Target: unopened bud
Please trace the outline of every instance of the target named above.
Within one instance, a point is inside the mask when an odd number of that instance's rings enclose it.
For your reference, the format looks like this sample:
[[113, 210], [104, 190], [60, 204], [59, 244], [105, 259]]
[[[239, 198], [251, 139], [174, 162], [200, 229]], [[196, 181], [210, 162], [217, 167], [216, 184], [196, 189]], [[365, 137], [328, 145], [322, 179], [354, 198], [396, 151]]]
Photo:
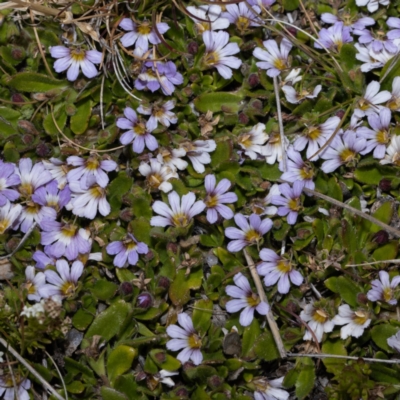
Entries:
[[248, 78], [248, 82], [249, 84], [252, 88], [256, 86], [260, 83], [260, 80], [258, 74], [252, 73]]
[[383, 245], [389, 242], [389, 234], [384, 230], [379, 230], [373, 237], [373, 241], [374, 241], [379, 245]]
[[138, 307], [143, 309], [147, 309], [151, 307], [153, 303], [153, 299], [150, 293], [146, 292], [140, 294], [137, 299], [137, 305]]
[[188, 53], [192, 55], [196, 55], [198, 52], [198, 45], [197, 43], [193, 41], [188, 44]]
[[388, 178], [383, 178], [379, 183], [379, 188], [384, 192], [389, 192], [392, 188], [392, 184], [391, 180], [387, 179]]

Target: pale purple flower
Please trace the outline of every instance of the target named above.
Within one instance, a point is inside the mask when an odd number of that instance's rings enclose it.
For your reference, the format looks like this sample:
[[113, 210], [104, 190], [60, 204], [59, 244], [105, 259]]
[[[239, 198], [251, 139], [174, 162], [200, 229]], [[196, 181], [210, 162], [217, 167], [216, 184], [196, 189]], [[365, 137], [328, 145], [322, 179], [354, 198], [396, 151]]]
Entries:
[[[120, 38], [121, 42], [124, 47], [128, 47], [136, 43], [135, 47], [141, 49], [141, 51], [146, 52], [149, 47], [149, 42], [154, 45], [162, 43], [157, 34], [155, 30], [152, 26], [150, 22], [146, 21], [139, 23], [134, 22], [131, 18], [123, 18], [119, 25], [123, 30], [128, 31]], [[160, 22], [156, 24], [156, 28], [159, 34], [164, 34], [170, 27], [165, 23]]]
[[175, 91], [175, 86], [183, 84], [183, 76], [178, 72], [175, 64], [171, 60], [166, 62], [146, 62], [144, 70], [138, 75], [134, 85], [137, 90], [149, 89], [152, 93], [161, 88], [164, 95], [169, 96]]
[[368, 72], [374, 69], [383, 67], [387, 62], [393, 58], [395, 54], [389, 52], [384, 49], [378, 53], [373, 51], [371, 45], [365, 46], [361, 46], [363, 45], [357, 43], [354, 45], [359, 52], [356, 55], [356, 59], [357, 59], [363, 62], [360, 68], [362, 72]]
[[357, 338], [361, 336], [366, 328], [370, 325], [371, 321], [370, 316], [368, 312], [362, 309], [355, 311], [350, 309], [349, 305], [345, 304], [346, 305], [342, 305], [338, 308], [339, 314], [334, 317], [332, 321], [337, 325], [344, 325], [341, 329], [341, 339], [345, 340], [350, 336]]
[[190, 6], [185, 9], [189, 12], [189, 17], [195, 22], [197, 30], [201, 34], [206, 31], [210, 30], [212, 31], [217, 30], [224, 29], [228, 28], [230, 23], [225, 15], [221, 15], [222, 11], [220, 6], [215, 4], [209, 5], [201, 5], [198, 7]]
[[176, 173], [176, 169], [172, 169], [166, 165], [162, 165], [157, 159], [153, 158], [149, 160], [150, 162], [150, 166], [147, 162], [142, 162], [139, 167], [139, 171], [142, 175], [146, 177], [146, 183], [147, 187], [151, 190], [160, 190], [167, 193], [173, 189], [172, 184], [168, 181], [173, 178], [179, 178], [178, 174]]
[[15, 165], [11, 163], [5, 163], [0, 159], [0, 207], [4, 206], [8, 201], [13, 201], [19, 198], [20, 194], [12, 187], [21, 184], [20, 177], [19, 177], [15, 170]]
[[281, 193], [281, 196], [273, 196], [271, 200], [272, 204], [279, 206], [277, 214], [280, 216], [287, 216], [287, 220], [288, 224], [293, 225], [297, 222], [298, 212], [302, 209], [301, 200], [301, 194], [305, 185], [305, 181], [295, 181], [292, 188], [286, 183], [280, 185], [279, 189]]
[[[322, 341], [323, 334], [332, 332], [335, 325], [334, 319], [330, 319], [328, 313], [322, 308], [316, 307], [312, 304], [307, 304], [304, 309], [300, 314], [300, 318], [308, 324], [309, 328], [313, 331], [319, 343]], [[307, 330], [302, 340], [315, 340], [314, 337], [309, 330]]]
[[228, 4], [225, 6], [226, 10], [222, 15], [228, 19], [231, 24], [235, 24], [237, 29], [242, 33], [247, 31], [251, 27], [255, 27], [260, 26], [260, 19], [257, 14], [260, 14], [261, 10], [259, 6], [255, 5], [250, 8], [245, 2], [241, 2], [237, 4]]
[[253, 6], [256, 5], [260, 6], [262, 8], [268, 8], [273, 4], [274, 4], [276, 0], [249, 0], [249, 4]]
[[91, 248], [90, 232], [72, 223], [62, 222], [48, 219], [44, 219], [39, 223], [42, 230], [41, 235], [41, 244], [45, 246], [44, 250], [49, 257], [59, 258], [65, 256], [69, 261], [76, 259], [81, 254], [85, 254], [90, 252]]
[[229, 43], [229, 34], [224, 31], [220, 31], [216, 32], [212, 31], [205, 31], [202, 36], [206, 49], [203, 58], [203, 63], [207, 68], [211, 68], [215, 67], [220, 75], [225, 79], [230, 79], [232, 76], [232, 69], [237, 69], [241, 66], [242, 62], [239, 58], [232, 56], [235, 54], [239, 53], [240, 49], [237, 43]]
[[172, 124], [177, 123], [178, 119], [175, 114], [171, 111], [174, 107], [175, 104], [173, 100], [170, 100], [164, 103], [157, 102], [153, 104], [148, 106], [141, 104], [137, 109], [138, 112], [144, 115], [151, 115], [147, 123], [147, 128], [151, 131], [157, 128], [158, 121], [164, 126], [168, 127]]
[[83, 73], [87, 78], [94, 78], [98, 73], [98, 71], [94, 64], [100, 64], [102, 60], [102, 53], [96, 50], [85, 50], [78, 48], [72, 50], [63, 46], [54, 46], [50, 48], [51, 56], [58, 59], [54, 64], [54, 68], [57, 73], [63, 72], [68, 69], [67, 74], [67, 79], [70, 81], [75, 81], [79, 74], [81, 68]]
[[264, 198], [262, 205], [262, 212], [258, 214], [261, 216], [264, 215], [275, 215], [277, 212], [277, 207], [272, 205], [273, 206], [270, 206], [272, 199], [273, 196], [279, 196], [280, 194], [279, 186], [278, 184], [274, 184], [270, 187], [268, 195]]
[[233, 252], [237, 252], [241, 250], [245, 247], [259, 242], [264, 235], [271, 229], [273, 224], [271, 220], [268, 218], [261, 220], [260, 216], [256, 214], [252, 214], [247, 218], [239, 213], [234, 216], [235, 222], [240, 229], [233, 227], [229, 227], [225, 229], [225, 236], [232, 240], [227, 247], [228, 251]]
[[245, 132], [240, 135], [237, 140], [241, 148], [245, 150], [244, 154], [245, 154], [253, 160], [257, 159], [258, 155], [267, 156], [265, 144], [269, 137], [265, 130], [266, 129], [265, 124], [261, 123], [257, 123], [249, 132]]
[[232, 192], [227, 192], [231, 186], [231, 182], [227, 179], [222, 179], [216, 186], [216, 179], [214, 175], [207, 175], [205, 178], [205, 182], [206, 196], [204, 200], [207, 210], [207, 219], [209, 223], [213, 223], [217, 222], [219, 213], [225, 220], [233, 218], [233, 211], [228, 207], [223, 204], [226, 203], [235, 203], [238, 199], [236, 194]]
[[48, 184], [37, 189], [32, 196], [32, 200], [36, 203], [42, 206], [50, 207], [54, 208], [57, 212], [64, 208], [71, 198], [71, 193], [69, 187], [67, 186], [60, 190], [58, 187], [58, 183], [55, 179]]
[[372, 289], [367, 292], [367, 298], [371, 301], [382, 301], [387, 303], [391, 305], [397, 305], [397, 300], [395, 297], [395, 290], [400, 283], [400, 276], [396, 276], [390, 281], [389, 274], [385, 271], [379, 271], [379, 279], [371, 281]]
[[309, 90], [303, 88], [300, 92], [297, 92], [295, 88], [291, 86], [287, 85], [282, 86], [282, 90], [284, 93], [287, 101], [292, 104], [297, 104], [308, 98], [309, 99], [311, 99], [316, 98], [322, 89], [322, 85], [316, 85], [312, 92]]
[[158, 146], [157, 141], [153, 135], [151, 135], [151, 131], [148, 126], [148, 122], [145, 126], [144, 121], [143, 121], [137, 117], [136, 112], [132, 108], [128, 107], [123, 111], [126, 118], [118, 118], [117, 122], [117, 126], [122, 129], [128, 129], [128, 131], [124, 132], [120, 138], [120, 142], [124, 145], [132, 144], [133, 151], [136, 153], [142, 153], [145, 147], [146, 147], [151, 151], [155, 150]]
[[23, 207], [20, 215], [16, 223], [15, 228], [19, 226], [22, 232], [27, 232], [35, 222], [39, 224], [42, 220], [46, 218], [48, 219], [55, 220], [57, 216], [57, 212], [54, 208], [46, 206], [41, 205], [32, 201], [28, 201], [25, 207]]
[[366, 140], [363, 138], [359, 138], [350, 131], [342, 135], [337, 134], [327, 149], [323, 153], [321, 157], [326, 161], [322, 164], [321, 169], [326, 173], [332, 172], [342, 165], [355, 162], [357, 155], [365, 149], [366, 145]]
[[291, 42], [285, 38], [283, 38], [280, 45], [280, 50], [276, 41], [271, 39], [263, 42], [265, 50], [261, 48], [257, 47], [254, 49], [253, 54], [256, 58], [263, 61], [255, 63], [261, 69], [267, 70], [267, 75], [271, 77], [275, 77], [279, 75], [283, 71], [290, 67], [288, 58], [290, 50], [293, 46]]
[[372, 13], [373, 13], [378, 10], [379, 6], [379, 4], [386, 6], [390, 4], [390, 0], [356, 0], [356, 5], [359, 7], [367, 6], [369, 12]]
[[376, 33], [372, 31], [372, 32], [366, 29], [356, 29], [352, 32], [359, 37], [358, 42], [364, 45], [370, 45], [370, 47], [374, 52], [378, 53], [384, 50], [388, 51], [390, 53], [397, 53], [398, 47], [393, 40], [389, 39], [387, 36], [383, 36], [380, 32]]
[[284, 377], [283, 376], [280, 378], [272, 380], [268, 380], [263, 378], [258, 378], [252, 381], [256, 389], [254, 393], [254, 400], [289, 400], [290, 395], [287, 391], [282, 389]]
[[66, 260], [61, 259], [56, 261], [56, 268], [57, 272], [49, 269], [44, 272], [47, 282], [50, 283], [44, 286], [41, 291], [42, 297], [47, 298], [54, 296], [57, 298], [71, 297], [77, 289], [78, 281], [83, 272], [84, 267], [82, 261], [74, 261], [71, 268]]
[[228, 285], [225, 290], [228, 295], [234, 298], [226, 303], [226, 310], [230, 313], [234, 313], [243, 309], [240, 315], [239, 322], [241, 325], [245, 327], [250, 325], [254, 317], [254, 313], [255, 309], [260, 315], [266, 315], [269, 311], [269, 306], [265, 301], [261, 301], [258, 295], [252, 291], [248, 279], [243, 274], [239, 273], [233, 277], [235, 285]]
[[22, 158], [19, 162], [19, 169], [16, 171], [20, 178], [21, 183], [18, 189], [22, 197], [29, 200], [37, 188], [48, 183], [53, 179], [51, 174], [47, 171], [43, 164], [44, 163], [39, 162], [33, 165], [31, 159], [27, 158]]
[[338, 22], [341, 22], [352, 30], [357, 29], [363, 29], [367, 26], [375, 25], [375, 20], [370, 17], [362, 17], [357, 19], [358, 15], [352, 15], [345, 11], [338, 14], [340, 15], [336, 15], [329, 13], [321, 13], [321, 20], [326, 23], [330, 24], [334, 24]]
[[106, 216], [111, 212], [110, 204], [107, 202], [105, 189], [93, 182], [88, 181], [89, 185], [88, 189], [82, 189], [80, 183], [76, 181], [70, 183], [71, 195], [71, 201], [67, 204], [66, 209], [71, 210], [73, 214], [90, 219], [94, 219], [96, 215], [97, 211], [99, 211], [101, 215]]
[[[307, 161], [303, 160], [300, 153], [293, 148], [291, 145], [287, 151], [287, 171], [281, 175], [281, 179], [292, 183], [296, 181], [304, 181], [304, 186], [309, 189], [314, 190], [316, 184], [313, 182], [314, 174], [314, 170], [311, 164]], [[280, 170], [283, 171], [283, 162], [281, 161], [279, 165]]]
[[381, 108], [380, 104], [388, 101], [391, 97], [391, 93], [386, 90], [379, 92], [380, 88], [380, 83], [377, 81], [373, 81], [368, 84], [365, 93], [357, 102], [357, 107], [354, 111], [354, 113], [359, 119], [367, 115], [378, 113]]
[[392, 40], [395, 40], [400, 38], [400, 18], [394, 17], [389, 17], [386, 22], [386, 23], [390, 28], [394, 28], [393, 29], [388, 31], [387, 33], [387, 37]]
[[213, 140], [197, 140], [193, 142], [186, 141], [180, 144], [180, 148], [183, 148], [186, 152], [186, 154], [192, 163], [194, 170], [199, 173], [203, 173], [205, 170], [204, 164], [208, 164], [212, 161], [209, 153], [213, 152], [216, 148], [216, 142]]
[[290, 282], [297, 286], [301, 285], [304, 279], [300, 273], [293, 268], [293, 264], [288, 259], [276, 254], [272, 249], [261, 249], [259, 256], [264, 261], [257, 265], [257, 271], [259, 275], [264, 276], [264, 284], [268, 287], [274, 285], [278, 282], [278, 292], [282, 294], [288, 293], [290, 288]]
[[49, 257], [48, 255], [43, 252], [39, 250], [38, 250], [33, 254], [32, 259], [37, 262], [36, 263], [36, 268], [41, 269], [45, 269], [47, 266], [52, 265], [54, 266], [57, 260], [53, 257]]
[[293, 148], [298, 151], [303, 151], [307, 145], [307, 149], [306, 156], [308, 160], [314, 161], [318, 160], [321, 154], [318, 154], [312, 157], [322, 146], [326, 144], [327, 140], [330, 138], [337, 128], [340, 122], [340, 117], [334, 116], [325, 121], [323, 124], [312, 126], [307, 127], [299, 137], [294, 141]]
[[67, 183], [67, 179], [68, 167], [66, 163], [56, 158], [53, 158], [53, 157], [48, 160], [43, 160], [42, 162], [45, 167], [50, 173], [53, 178], [58, 182], [58, 187], [59, 189], [63, 189]]
[[397, 135], [392, 137], [390, 144], [386, 150], [386, 153], [384, 159], [380, 160], [380, 164], [393, 164], [397, 166], [400, 166], [400, 136], [397, 136]]
[[396, 334], [392, 336], [387, 339], [387, 344], [398, 352], [400, 353], [400, 329]]
[[200, 337], [194, 328], [191, 318], [185, 313], [180, 313], [178, 316], [178, 322], [180, 326], [174, 325], [167, 326], [166, 332], [172, 339], [167, 342], [166, 345], [167, 349], [173, 351], [178, 351], [183, 349], [177, 356], [177, 358], [182, 364], [190, 360], [196, 365], [201, 364], [203, 357], [201, 350], [202, 342]]
[[269, 139], [266, 145], [262, 149], [263, 153], [266, 157], [266, 163], [273, 165], [276, 161], [280, 162], [289, 144], [289, 141], [285, 135], [282, 141], [284, 141], [283, 145], [282, 145], [280, 132], [274, 131], [269, 135]]
[[13, 226], [15, 221], [18, 219], [20, 215], [22, 210], [22, 206], [19, 204], [14, 205], [9, 202], [7, 202], [4, 206], [0, 207], [0, 234], [3, 234], [9, 227]]
[[155, 201], [152, 207], [155, 213], [160, 214], [160, 216], [151, 217], [150, 224], [153, 226], [158, 226], [165, 227], [169, 225], [183, 228], [188, 226], [192, 220], [194, 216], [199, 214], [204, 210], [206, 206], [203, 201], [199, 201], [195, 202], [196, 198], [194, 193], [191, 192], [185, 195], [180, 199], [179, 195], [174, 191], [168, 195], [170, 207], [160, 200]]
[[[31, 381], [28, 379], [23, 379], [20, 375], [14, 374], [14, 380], [12, 377], [6, 375], [0, 378], [0, 396], [4, 396], [1, 398], [4, 400], [13, 400], [16, 398], [20, 400], [30, 400], [30, 396], [28, 391], [31, 387]], [[13, 385], [15, 379], [15, 386]]]
[[45, 274], [42, 272], [35, 273], [35, 267], [31, 266], [27, 266], [25, 270], [25, 274], [26, 280], [24, 286], [27, 290], [28, 294], [27, 296], [28, 300], [38, 302], [41, 298], [41, 288], [45, 285], [46, 281]]
[[77, 167], [70, 170], [67, 175], [68, 182], [79, 181], [82, 189], [88, 189], [88, 183], [94, 177], [96, 183], [101, 187], [105, 188], [110, 180], [105, 172], [115, 171], [117, 168], [117, 164], [115, 161], [108, 159], [99, 159], [97, 155], [92, 155], [86, 159], [76, 156], [71, 156], [67, 158], [67, 164]]
[[390, 132], [391, 111], [387, 108], [382, 108], [379, 113], [379, 115], [375, 114], [368, 115], [368, 123], [372, 129], [364, 126], [357, 128], [357, 135], [366, 139], [366, 146], [364, 150], [359, 153], [364, 155], [374, 150], [373, 154], [374, 158], [383, 159], [385, 155], [386, 150], [386, 146], [389, 142], [391, 137]]
[[126, 264], [132, 265], [136, 265], [139, 258], [138, 254], [148, 254], [148, 247], [145, 243], [137, 241], [132, 234], [128, 233], [126, 239], [122, 241], [115, 241], [108, 244], [106, 248], [107, 253], [111, 255], [116, 255], [113, 262], [114, 265], [119, 268], [122, 268], [127, 266]]
[[328, 28], [323, 28], [319, 33], [318, 41], [314, 41], [314, 47], [320, 49], [326, 48], [332, 50], [336, 51], [340, 51], [344, 43], [349, 43], [354, 40], [350, 34], [351, 30], [349, 27], [344, 26], [343, 22], [336, 22], [334, 25]]

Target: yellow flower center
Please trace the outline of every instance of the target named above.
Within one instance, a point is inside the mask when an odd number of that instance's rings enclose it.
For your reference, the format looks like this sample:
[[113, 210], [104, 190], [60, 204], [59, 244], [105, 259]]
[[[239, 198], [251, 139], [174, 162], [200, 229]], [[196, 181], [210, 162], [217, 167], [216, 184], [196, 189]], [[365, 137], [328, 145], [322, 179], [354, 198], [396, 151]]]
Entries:
[[359, 100], [358, 103], [359, 108], [364, 111], [368, 110], [370, 108], [370, 104], [367, 100], [362, 98], [362, 99]]
[[35, 215], [39, 212], [40, 208], [40, 205], [33, 202], [28, 202], [27, 205], [25, 212], [29, 214], [33, 214]]
[[70, 54], [72, 59], [77, 62], [82, 62], [85, 58], [85, 51], [81, 49], [73, 49], [75, 50], [71, 50]]
[[211, 24], [207, 22], [203, 21], [205, 22], [198, 22], [196, 23], [196, 27], [198, 31], [199, 34], [201, 34], [208, 30], [210, 30]]
[[385, 130], [381, 130], [377, 133], [376, 138], [377, 142], [381, 144], [386, 144], [388, 143], [390, 138], [389, 133], [389, 132]]
[[31, 281], [29, 281], [25, 283], [25, 286], [28, 291], [28, 294], [35, 294], [36, 292], [36, 288]]
[[78, 228], [77, 226], [70, 224], [65, 224], [61, 229], [62, 234], [67, 237], [70, 238], [74, 236], [75, 236], [76, 232]]
[[253, 293], [251, 295], [247, 296], [247, 302], [250, 307], [257, 307], [259, 305], [260, 301], [259, 296], [257, 294]]
[[105, 196], [105, 192], [104, 189], [99, 186], [95, 186], [91, 188], [90, 188], [89, 192], [91, 195], [93, 197], [97, 199], [98, 198], [103, 198]]
[[261, 238], [259, 232], [253, 229], [250, 229], [245, 235], [245, 240], [249, 242], [250, 243], [254, 243], [258, 241]]
[[100, 164], [99, 160], [95, 157], [90, 157], [86, 162], [86, 168], [92, 171], [97, 170], [99, 168]]
[[217, 206], [219, 204], [218, 197], [217, 195], [212, 196], [208, 195], [204, 201], [207, 207], [211, 208]]
[[0, 234], [3, 234], [7, 228], [8, 228], [10, 224], [10, 220], [6, 219], [5, 219], [1, 221], [0, 222]]
[[125, 243], [126, 249], [130, 251], [136, 248], [137, 247], [137, 243], [133, 241], [128, 242], [130, 243]]
[[272, 132], [270, 135], [268, 143], [269, 144], [277, 146], [279, 145], [280, 146], [281, 141], [280, 134], [276, 132]]
[[308, 136], [311, 140], [315, 140], [318, 139], [320, 137], [322, 132], [321, 131], [319, 127], [310, 127], [307, 134], [305, 135]]
[[300, 203], [300, 199], [298, 198], [294, 198], [296, 199], [290, 199], [288, 202], [288, 208], [292, 210], [293, 211], [299, 211], [301, 207]]
[[363, 325], [368, 319], [369, 318], [369, 314], [363, 311], [357, 311], [354, 313], [353, 320], [354, 322], [359, 325]]
[[399, 109], [400, 107], [400, 98], [393, 98], [389, 101], [388, 106], [388, 108], [393, 111], [395, 111]]
[[172, 221], [175, 227], [186, 227], [189, 223], [190, 222], [188, 219], [186, 214], [180, 213], [179, 214], [175, 214], [172, 219]]
[[162, 179], [160, 175], [156, 173], [149, 175], [147, 179], [149, 184], [150, 188], [154, 189], [158, 189], [163, 180]]
[[216, 52], [212, 52], [210, 53], [206, 53], [204, 57], [204, 63], [211, 66], [216, 65], [219, 61], [219, 56]]
[[342, 162], [347, 163], [351, 161], [355, 158], [355, 152], [350, 149], [346, 148], [340, 153], [340, 155], [339, 156], [342, 161]]
[[320, 309], [316, 309], [313, 315], [313, 319], [317, 322], [321, 324], [325, 323], [328, 319], [328, 315], [327, 314], [324, 310]]
[[393, 155], [392, 159], [392, 163], [398, 166], [400, 166], [400, 153], [398, 152], [397, 152]]
[[29, 198], [33, 193], [33, 188], [31, 184], [30, 183], [26, 183], [19, 186], [19, 191], [22, 196], [26, 198]]
[[236, 24], [237, 28], [241, 31], [244, 31], [248, 29], [250, 22], [248, 18], [243, 16], [239, 16], [239, 17], [236, 22]]
[[202, 344], [201, 338], [197, 335], [197, 334], [193, 333], [188, 337], [187, 342], [188, 340], [188, 346], [192, 349], [200, 349]]
[[284, 273], [288, 273], [292, 270], [292, 266], [291, 263], [287, 260], [286, 260], [283, 259], [278, 262], [276, 267], [280, 272]]
[[284, 60], [280, 59], [275, 59], [274, 62], [274, 67], [278, 69], [279, 70], [284, 70], [286, 68], [286, 64]]
[[142, 35], [146, 35], [150, 34], [151, 30], [152, 29], [150, 24], [148, 22], [144, 22], [137, 27], [137, 32]]
[[310, 165], [305, 164], [301, 170], [299, 171], [300, 175], [303, 180], [308, 180], [313, 178], [314, 176], [314, 174], [313, 170]]
[[385, 287], [383, 290], [383, 298], [385, 302], [389, 302], [393, 297], [393, 291], [391, 287]]
[[253, 143], [252, 139], [252, 135], [248, 134], [242, 134], [238, 139], [239, 144], [240, 144], [247, 149], [247, 148], [251, 147]]
[[74, 283], [67, 281], [68, 282], [63, 282], [65, 283], [61, 286], [60, 290], [63, 295], [69, 297], [67, 296], [71, 296], [75, 291], [76, 287]]
[[146, 128], [144, 124], [145, 123], [139, 122], [138, 123], [137, 122], [133, 128], [134, 132], [138, 135], [144, 135], [146, 132]]

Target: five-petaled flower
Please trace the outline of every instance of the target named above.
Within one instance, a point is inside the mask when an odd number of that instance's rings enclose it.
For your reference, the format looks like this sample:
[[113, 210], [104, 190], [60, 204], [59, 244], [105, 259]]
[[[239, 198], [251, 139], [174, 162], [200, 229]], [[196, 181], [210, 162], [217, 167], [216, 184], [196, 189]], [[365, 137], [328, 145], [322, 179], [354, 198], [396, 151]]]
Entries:
[[400, 283], [400, 276], [396, 276], [390, 281], [389, 274], [385, 271], [379, 271], [379, 279], [371, 281], [372, 289], [367, 292], [367, 298], [371, 301], [382, 301], [387, 303], [391, 305], [397, 305], [397, 300], [395, 296], [395, 290]]
[[128, 233], [127, 237], [122, 241], [115, 241], [108, 244], [106, 248], [107, 253], [113, 255], [117, 255], [114, 259], [113, 264], [119, 268], [125, 267], [127, 263], [130, 265], [136, 265], [139, 258], [138, 254], [146, 254], [148, 251], [148, 247], [145, 243], [137, 241], [135, 237], [132, 234]]

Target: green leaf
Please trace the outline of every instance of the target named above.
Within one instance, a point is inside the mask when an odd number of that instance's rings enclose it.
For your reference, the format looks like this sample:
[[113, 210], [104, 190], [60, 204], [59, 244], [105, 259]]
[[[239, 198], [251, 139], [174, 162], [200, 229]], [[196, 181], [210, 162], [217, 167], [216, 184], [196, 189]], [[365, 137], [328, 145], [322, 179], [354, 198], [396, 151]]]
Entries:
[[233, 145], [232, 144], [231, 140], [224, 140], [226, 141], [218, 142], [217, 145], [216, 149], [211, 155], [211, 165], [213, 168], [217, 166], [222, 162], [229, 161], [230, 157], [231, 159]]
[[315, 379], [315, 372], [314, 365], [305, 365], [301, 370], [295, 385], [296, 389], [295, 390], [296, 395], [299, 400], [306, 398], [314, 387]]
[[283, 0], [283, 7], [285, 10], [286, 11], [292, 11], [296, 10], [299, 6], [299, 0]]
[[166, 351], [162, 349], [152, 349], [149, 354], [151, 358], [157, 366], [161, 369], [163, 369], [169, 371], [174, 371], [178, 370], [181, 366], [181, 362], [172, 356], [166, 353]]
[[374, 185], [378, 185], [380, 181], [382, 178], [382, 174], [377, 167], [370, 167], [368, 168], [357, 168], [354, 172], [354, 176], [356, 180], [362, 183], [367, 184]]
[[123, 374], [131, 368], [133, 360], [138, 354], [138, 350], [132, 347], [124, 345], [118, 345], [110, 354], [107, 361], [107, 365], [108, 377], [113, 385], [114, 381], [118, 376]]
[[397, 255], [398, 249], [398, 241], [392, 241], [380, 247], [373, 252], [372, 257], [377, 261], [381, 261], [391, 259], [395, 259]]
[[[47, 134], [51, 135], [55, 135], [59, 134], [59, 132], [55, 124], [54, 125], [53, 117], [51, 113], [50, 113], [48, 114], [47, 114], [43, 121], [43, 126]], [[66, 124], [67, 120], [67, 114], [66, 114], [64, 109], [54, 113], [54, 118], [60, 130], [63, 130]]]
[[347, 303], [351, 306], [354, 307], [358, 306], [357, 297], [358, 293], [362, 292], [361, 288], [348, 278], [343, 276], [338, 277], [333, 277], [329, 278], [324, 282], [326, 287], [332, 291], [332, 292], [340, 294], [341, 298]]
[[[384, 203], [374, 212], [373, 217], [386, 224], [389, 225], [394, 213], [394, 203], [390, 201], [388, 201]], [[371, 224], [371, 229], [370, 227], [371, 232], [377, 232], [382, 229], [379, 225]]]
[[91, 289], [92, 293], [100, 300], [107, 300], [113, 297], [116, 292], [118, 288], [119, 287], [115, 284], [104, 279], [95, 282], [95, 283]]
[[101, 389], [101, 398], [104, 400], [128, 400], [128, 397], [125, 395], [115, 390], [108, 387], [103, 386]]
[[339, 56], [340, 58], [341, 66], [347, 71], [348, 71], [354, 68], [357, 62], [356, 59], [357, 50], [355, 49], [354, 45], [347, 44], [343, 44], [343, 45], [340, 50]]
[[[347, 356], [347, 351], [342, 340], [327, 340], [323, 343], [321, 351], [325, 354], [340, 355]], [[327, 369], [328, 372], [333, 373], [338, 370], [340, 371], [343, 367], [346, 362], [346, 359], [328, 358], [324, 358], [322, 361]]]
[[118, 300], [105, 310], [98, 315], [86, 333], [84, 338], [89, 338], [95, 335], [99, 335], [107, 341], [117, 334], [119, 330], [126, 318], [132, 307], [123, 300]]
[[266, 331], [260, 335], [255, 344], [254, 350], [257, 357], [258, 357], [265, 361], [271, 361], [280, 358], [279, 352], [278, 351], [273, 337], [270, 331]]
[[210, 93], [205, 93], [201, 95], [194, 99], [194, 103], [196, 108], [201, 112], [205, 113], [208, 111], [214, 112], [218, 112], [223, 111], [233, 113], [237, 113], [239, 110], [242, 97], [231, 93], [225, 92], [214, 92]]
[[56, 89], [67, 87], [68, 84], [62, 80], [58, 80], [50, 78], [46, 75], [41, 74], [32, 72], [23, 72], [15, 75], [9, 80], [6, 83], [6, 85], [18, 91], [25, 92], [34, 93], [43, 92], [47, 92], [51, 90]]
[[78, 135], [83, 134], [87, 130], [92, 110], [92, 101], [88, 99], [84, 99], [86, 100], [76, 104], [77, 110], [75, 114], [71, 117], [70, 126], [72, 132]]
[[199, 289], [201, 285], [203, 277], [203, 272], [202, 267], [194, 271], [191, 271], [189, 276], [185, 276], [186, 270], [182, 269], [177, 272], [176, 276], [171, 285], [169, 289], [169, 295], [172, 302], [175, 306], [186, 304], [190, 299], [190, 290]]
[[112, 181], [108, 186], [107, 190], [109, 194], [107, 197], [113, 211], [120, 209], [122, 203], [122, 199], [123, 195], [127, 193], [130, 189], [132, 185], [132, 178], [128, 177], [125, 171], [121, 171], [116, 178], [112, 180]]
[[130, 222], [130, 225], [132, 229], [132, 232], [136, 239], [147, 244], [150, 244], [151, 239], [150, 238], [150, 234], [151, 228], [149, 220], [149, 218], [141, 217]]
[[393, 349], [387, 344], [387, 339], [392, 336], [396, 334], [398, 330], [398, 327], [395, 327], [387, 323], [383, 323], [385, 324], [381, 324], [374, 326], [371, 330], [371, 335], [372, 339], [375, 343], [379, 347], [384, 350], [392, 353]]
[[213, 308], [213, 302], [208, 299], [202, 299], [194, 302], [193, 313], [192, 318], [194, 327], [201, 335], [206, 333], [210, 327]]
[[247, 327], [244, 330], [242, 344], [242, 357], [246, 359], [250, 359], [255, 358], [255, 351], [254, 347], [259, 337], [261, 332], [259, 324], [257, 319], [253, 319], [252, 323]]
[[328, 195], [333, 198], [342, 202], [343, 200], [343, 194], [339, 184], [338, 184], [337, 180], [333, 177], [329, 179], [328, 184]]

